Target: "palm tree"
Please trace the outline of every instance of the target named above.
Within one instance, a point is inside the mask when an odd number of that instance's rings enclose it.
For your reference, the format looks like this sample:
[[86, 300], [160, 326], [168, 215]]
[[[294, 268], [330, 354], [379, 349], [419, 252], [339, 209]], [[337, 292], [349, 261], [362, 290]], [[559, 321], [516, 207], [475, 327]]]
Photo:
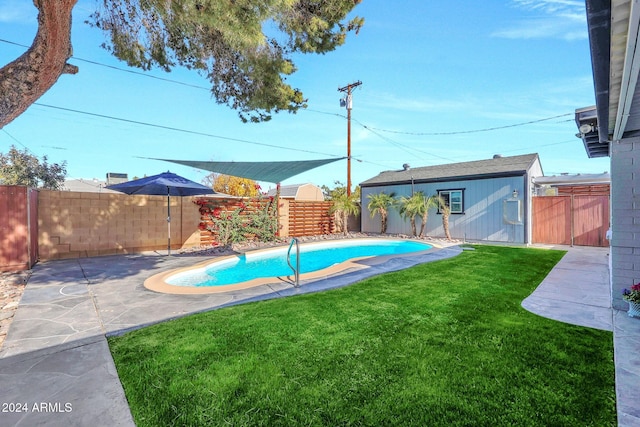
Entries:
[[330, 209], [330, 214], [337, 214], [337, 218], [340, 226], [345, 236], [348, 234], [348, 217], [351, 215], [356, 215], [360, 212], [359, 197], [355, 192], [349, 196], [345, 193], [332, 198], [332, 205]]
[[412, 231], [412, 235], [416, 236], [417, 234], [415, 221], [415, 217], [417, 214], [415, 211], [415, 204], [411, 197], [401, 196], [398, 203], [398, 207], [399, 213], [403, 219], [409, 218], [411, 226]]
[[[423, 192], [419, 191], [414, 193], [411, 197], [401, 197], [399, 203], [399, 210], [400, 214], [404, 219], [409, 218], [413, 235], [416, 236], [423, 237], [426, 224], [428, 219], [429, 209], [438, 206], [435, 197], [426, 196]], [[416, 222], [415, 220], [416, 216], [420, 216], [422, 221], [419, 234], [417, 231]]]
[[446, 203], [445, 199], [440, 196], [436, 195], [434, 197], [437, 202], [439, 206], [440, 212], [442, 215], [442, 222], [445, 235], [448, 240], [451, 240], [451, 237], [449, 227], [449, 218], [451, 211], [450, 207]]
[[376, 214], [379, 214], [381, 219], [381, 232], [382, 234], [386, 233], [388, 220], [388, 212], [389, 208], [395, 204], [394, 193], [388, 194], [383, 192], [376, 194], [371, 194], [366, 197], [370, 200], [367, 207], [370, 213], [372, 219]]
[[422, 221], [419, 236], [423, 237], [427, 222], [428, 218], [429, 210], [438, 206], [436, 199], [432, 196], [425, 196], [422, 192], [418, 192], [419, 196], [419, 201], [421, 204], [420, 212]]

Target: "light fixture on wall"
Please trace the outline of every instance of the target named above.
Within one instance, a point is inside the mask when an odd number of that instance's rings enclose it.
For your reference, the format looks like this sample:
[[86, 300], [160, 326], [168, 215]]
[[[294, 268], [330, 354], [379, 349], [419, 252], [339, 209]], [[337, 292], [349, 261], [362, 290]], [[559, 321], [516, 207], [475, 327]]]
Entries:
[[518, 194], [518, 190], [516, 189], [514, 189], [512, 193], [512, 197], [515, 198], [517, 198], [519, 193]]
[[584, 123], [586, 124], [582, 124], [579, 128], [580, 133], [583, 135], [594, 131], [595, 129], [593, 125], [589, 123]]

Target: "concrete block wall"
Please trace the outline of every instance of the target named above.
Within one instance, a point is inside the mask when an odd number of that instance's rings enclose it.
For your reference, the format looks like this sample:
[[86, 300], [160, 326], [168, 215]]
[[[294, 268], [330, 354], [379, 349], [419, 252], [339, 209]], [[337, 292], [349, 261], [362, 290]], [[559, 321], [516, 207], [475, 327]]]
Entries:
[[628, 304], [622, 299], [622, 290], [640, 282], [640, 138], [636, 137], [615, 141], [611, 145], [611, 176], [613, 184], [611, 188], [611, 220], [612, 226], [611, 253], [611, 270], [612, 304], [615, 309], [627, 310]]
[[[167, 219], [167, 196], [130, 196], [122, 194], [72, 192], [40, 190], [38, 200], [39, 255], [41, 260], [96, 256], [123, 253], [132, 253], [151, 250], [166, 250], [168, 234]], [[198, 225], [200, 220], [198, 208], [189, 197], [171, 197], [171, 249], [200, 245]]]

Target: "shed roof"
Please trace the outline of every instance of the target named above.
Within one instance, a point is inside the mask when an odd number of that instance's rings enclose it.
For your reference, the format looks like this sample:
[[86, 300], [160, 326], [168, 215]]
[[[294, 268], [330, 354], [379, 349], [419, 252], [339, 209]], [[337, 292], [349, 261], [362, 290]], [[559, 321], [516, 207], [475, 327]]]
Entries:
[[506, 157], [497, 156], [491, 159], [422, 167], [385, 171], [376, 176], [359, 184], [363, 187], [390, 184], [395, 184], [415, 182], [433, 182], [498, 177], [523, 175], [539, 160], [538, 153]]
[[[306, 184], [302, 184], [280, 185], [280, 197], [287, 198], [291, 198], [296, 197], [298, 191], [300, 187], [304, 185], [309, 185], [305, 183]], [[270, 196], [275, 196], [278, 188], [269, 189], [267, 194]]]
[[546, 185], [565, 185], [588, 184], [611, 184], [611, 175], [607, 172], [599, 174], [577, 174], [541, 177], [536, 177], [534, 180], [535, 184]]

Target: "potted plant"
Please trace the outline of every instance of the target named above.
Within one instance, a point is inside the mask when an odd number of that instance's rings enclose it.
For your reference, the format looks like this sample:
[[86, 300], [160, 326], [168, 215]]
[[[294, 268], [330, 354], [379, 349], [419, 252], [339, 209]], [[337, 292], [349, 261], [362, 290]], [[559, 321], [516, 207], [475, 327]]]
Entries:
[[628, 316], [632, 317], [640, 317], [640, 283], [634, 285], [629, 289], [623, 289], [623, 297], [629, 304]]

